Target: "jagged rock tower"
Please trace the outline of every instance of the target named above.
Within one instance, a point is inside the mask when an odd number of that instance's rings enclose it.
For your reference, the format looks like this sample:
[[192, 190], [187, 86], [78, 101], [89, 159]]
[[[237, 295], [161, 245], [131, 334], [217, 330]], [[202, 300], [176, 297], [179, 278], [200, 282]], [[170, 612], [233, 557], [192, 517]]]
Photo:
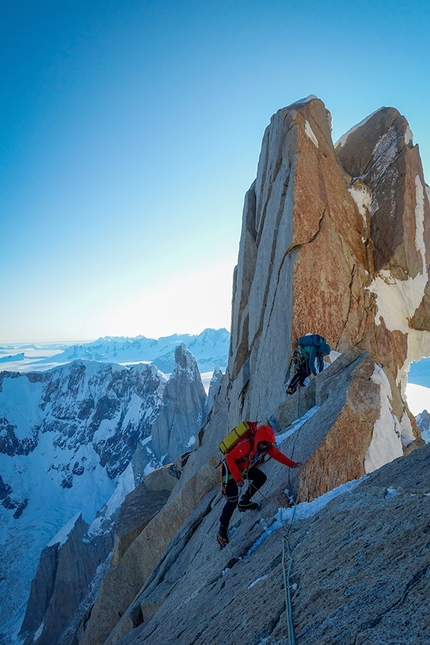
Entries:
[[331, 138], [331, 116], [320, 99], [311, 97], [276, 112], [264, 135], [256, 180], [246, 195], [238, 264], [234, 277], [231, 350], [228, 372], [232, 422], [243, 416], [261, 418], [269, 415], [285, 396], [284, 383], [291, 348], [298, 337], [307, 332], [320, 333], [339, 353], [351, 345], [370, 350], [377, 360], [388, 367], [403, 392], [405, 373], [411, 361], [430, 353], [430, 312], [428, 264], [430, 242], [429, 193], [424, 181], [418, 146], [413, 146], [411, 131], [405, 118], [392, 108], [382, 108], [341, 138], [335, 150]]

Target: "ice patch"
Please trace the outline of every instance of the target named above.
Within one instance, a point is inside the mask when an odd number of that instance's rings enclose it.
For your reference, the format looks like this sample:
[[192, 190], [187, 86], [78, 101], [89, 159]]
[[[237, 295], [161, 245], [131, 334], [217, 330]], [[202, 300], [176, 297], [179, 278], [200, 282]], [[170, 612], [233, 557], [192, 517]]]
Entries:
[[379, 419], [374, 424], [372, 439], [369, 447], [366, 453], [364, 462], [365, 472], [370, 473], [391, 461], [403, 455], [402, 443], [401, 439], [402, 429], [392, 410], [390, 400], [392, 395], [390, 384], [386, 375], [380, 366], [376, 365], [371, 378], [373, 382], [379, 385], [381, 403]]
[[258, 578], [247, 587], [247, 589], [251, 589], [253, 587], [261, 581], [265, 580], [265, 579], [269, 576], [265, 575]]
[[312, 94], [304, 98], [300, 99], [293, 104], [294, 105], [305, 104], [309, 102], [318, 98], [318, 97], [313, 94]]
[[412, 427], [409, 417], [406, 412], [404, 412], [400, 421], [400, 426], [402, 445], [407, 446], [415, 440], [415, 438]]
[[301, 417], [295, 421], [291, 425], [288, 430], [281, 434], [277, 435], [276, 440], [277, 445], [280, 446], [287, 438], [293, 434], [305, 424], [318, 410], [320, 406], [315, 406], [307, 411], [306, 414]]
[[306, 134], [311, 140], [318, 149], [319, 147], [319, 146], [317, 138], [312, 129], [310, 124], [306, 119], [305, 122], [305, 132]]
[[[360, 483], [366, 478], [363, 477], [359, 479], [347, 482], [335, 488], [316, 499], [311, 502], [303, 502], [295, 506], [288, 508], [279, 508], [276, 514], [269, 521], [269, 525], [265, 528], [263, 533], [260, 537], [251, 547], [245, 557], [249, 556], [268, 538], [270, 534], [279, 529], [284, 527], [288, 521], [294, 520], [295, 521], [309, 518], [321, 510], [334, 498], [345, 493], [350, 493]], [[265, 518], [260, 521], [262, 525], [268, 521]]]
[[404, 139], [405, 145], [409, 145], [408, 144], [413, 142], [413, 133], [408, 125], [405, 132], [404, 137]]
[[119, 414], [112, 419], [102, 419], [97, 430], [93, 436], [93, 444], [96, 445], [103, 441], [104, 442], [115, 435], [116, 430], [119, 423]]
[[33, 637], [33, 641], [35, 642], [39, 639], [42, 634], [44, 627], [44, 622], [42, 622], [42, 623], [39, 627], [35, 633]]
[[372, 152], [372, 156], [375, 160], [373, 165], [382, 163], [382, 174], [385, 170], [391, 164], [395, 157], [397, 152], [397, 133], [395, 128], [392, 125], [387, 132], [376, 143]]
[[49, 542], [48, 547], [55, 546], [53, 545], [57, 544], [61, 547], [67, 540], [68, 536], [73, 529], [75, 525], [81, 514], [80, 511], [60, 529], [53, 539]]
[[399, 495], [403, 493], [402, 492], [392, 487], [388, 487], [386, 490], [385, 497], [385, 499], [388, 499]]

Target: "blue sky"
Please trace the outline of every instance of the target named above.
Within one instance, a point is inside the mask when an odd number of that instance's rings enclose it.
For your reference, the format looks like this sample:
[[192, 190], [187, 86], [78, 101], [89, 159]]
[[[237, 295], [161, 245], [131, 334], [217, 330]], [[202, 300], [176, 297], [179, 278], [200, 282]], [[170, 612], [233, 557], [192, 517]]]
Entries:
[[237, 257], [244, 194], [254, 179], [263, 132], [276, 110], [312, 93], [319, 96], [333, 115], [333, 140], [382, 105], [395, 107], [407, 117], [420, 149], [427, 181], [430, 176], [430, 136], [428, 120], [430, 101], [430, 3], [414, 1], [331, 2], [275, 0], [129, 0], [0, 1], [0, 169], [1, 293], [0, 342], [96, 338], [103, 335], [158, 336], [178, 332], [199, 333], [204, 327], [230, 326], [232, 273]]

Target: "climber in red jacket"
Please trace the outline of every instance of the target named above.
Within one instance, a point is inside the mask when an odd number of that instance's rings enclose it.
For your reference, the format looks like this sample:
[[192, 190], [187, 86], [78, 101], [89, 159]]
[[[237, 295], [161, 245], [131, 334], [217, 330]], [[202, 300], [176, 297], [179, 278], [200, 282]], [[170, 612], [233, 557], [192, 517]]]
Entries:
[[[220, 526], [217, 536], [218, 543], [223, 547], [229, 542], [228, 533], [228, 526], [236, 505], [240, 512], [258, 509], [258, 504], [251, 501], [252, 496], [265, 482], [268, 477], [258, 468], [258, 464], [262, 462], [266, 454], [283, 464], [292, 468], [302, 467], [302, 462], [294, 462], [277, 449], [275, 445], [276, 438], [273, 429], [269, 426], [263, 425], [256, 429], [258, 424], [252, 421], [251, 426], [255, 432], [251, 437], [245, 437], [227, 453], [222, 468], [223, 493], [227, 499], [220, 518]], [[239, 488], [244, 487], [244, 478], [249, 480], [250, 484], [247, 490], [241, 497], [239, 502]]]

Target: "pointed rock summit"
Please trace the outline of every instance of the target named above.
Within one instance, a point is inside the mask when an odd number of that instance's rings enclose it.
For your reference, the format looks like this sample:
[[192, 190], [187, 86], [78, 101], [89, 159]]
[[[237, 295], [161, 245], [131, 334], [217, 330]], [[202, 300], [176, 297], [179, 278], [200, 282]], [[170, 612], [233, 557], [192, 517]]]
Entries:
[[[206, 395], [196, 360], [183, 343], [175, 349], [175, 367], [164, 389], [163, 394], [161, 408], [152, 428], [152, 442], [153, 450], [157, 458], [165, 463], [170, 463], [180, 454], [192, 448], [199, 429], [204, 419], [206, 406]], [[193, 430], [196, 435], [191, 435]]]
[[312, 98], [277, 111], [264, 135], [256, 180], [246, 195], [238, 265], [234, 276], [231, 353], [228, 369], [233, 418], [268, 416], [285, 396], [284, 382], [291, 350], [299, 337], [310, 331], [324, 336], [334, 350], [341, 352], [352, 345], [370, 351], [380, 363], [387, 366], [404, 394], [405, 374], [411, 362], [430, 352], [430, 322], [428, 260], [430, 253], [430, 211], [428, 189], [425, 185], [418, 148], [412, 144], [412, 135], [406, 120], [394, 109], [382, 108], [342, 138], [335, 149], [331, 140], [330, 115], [320, 99]]

